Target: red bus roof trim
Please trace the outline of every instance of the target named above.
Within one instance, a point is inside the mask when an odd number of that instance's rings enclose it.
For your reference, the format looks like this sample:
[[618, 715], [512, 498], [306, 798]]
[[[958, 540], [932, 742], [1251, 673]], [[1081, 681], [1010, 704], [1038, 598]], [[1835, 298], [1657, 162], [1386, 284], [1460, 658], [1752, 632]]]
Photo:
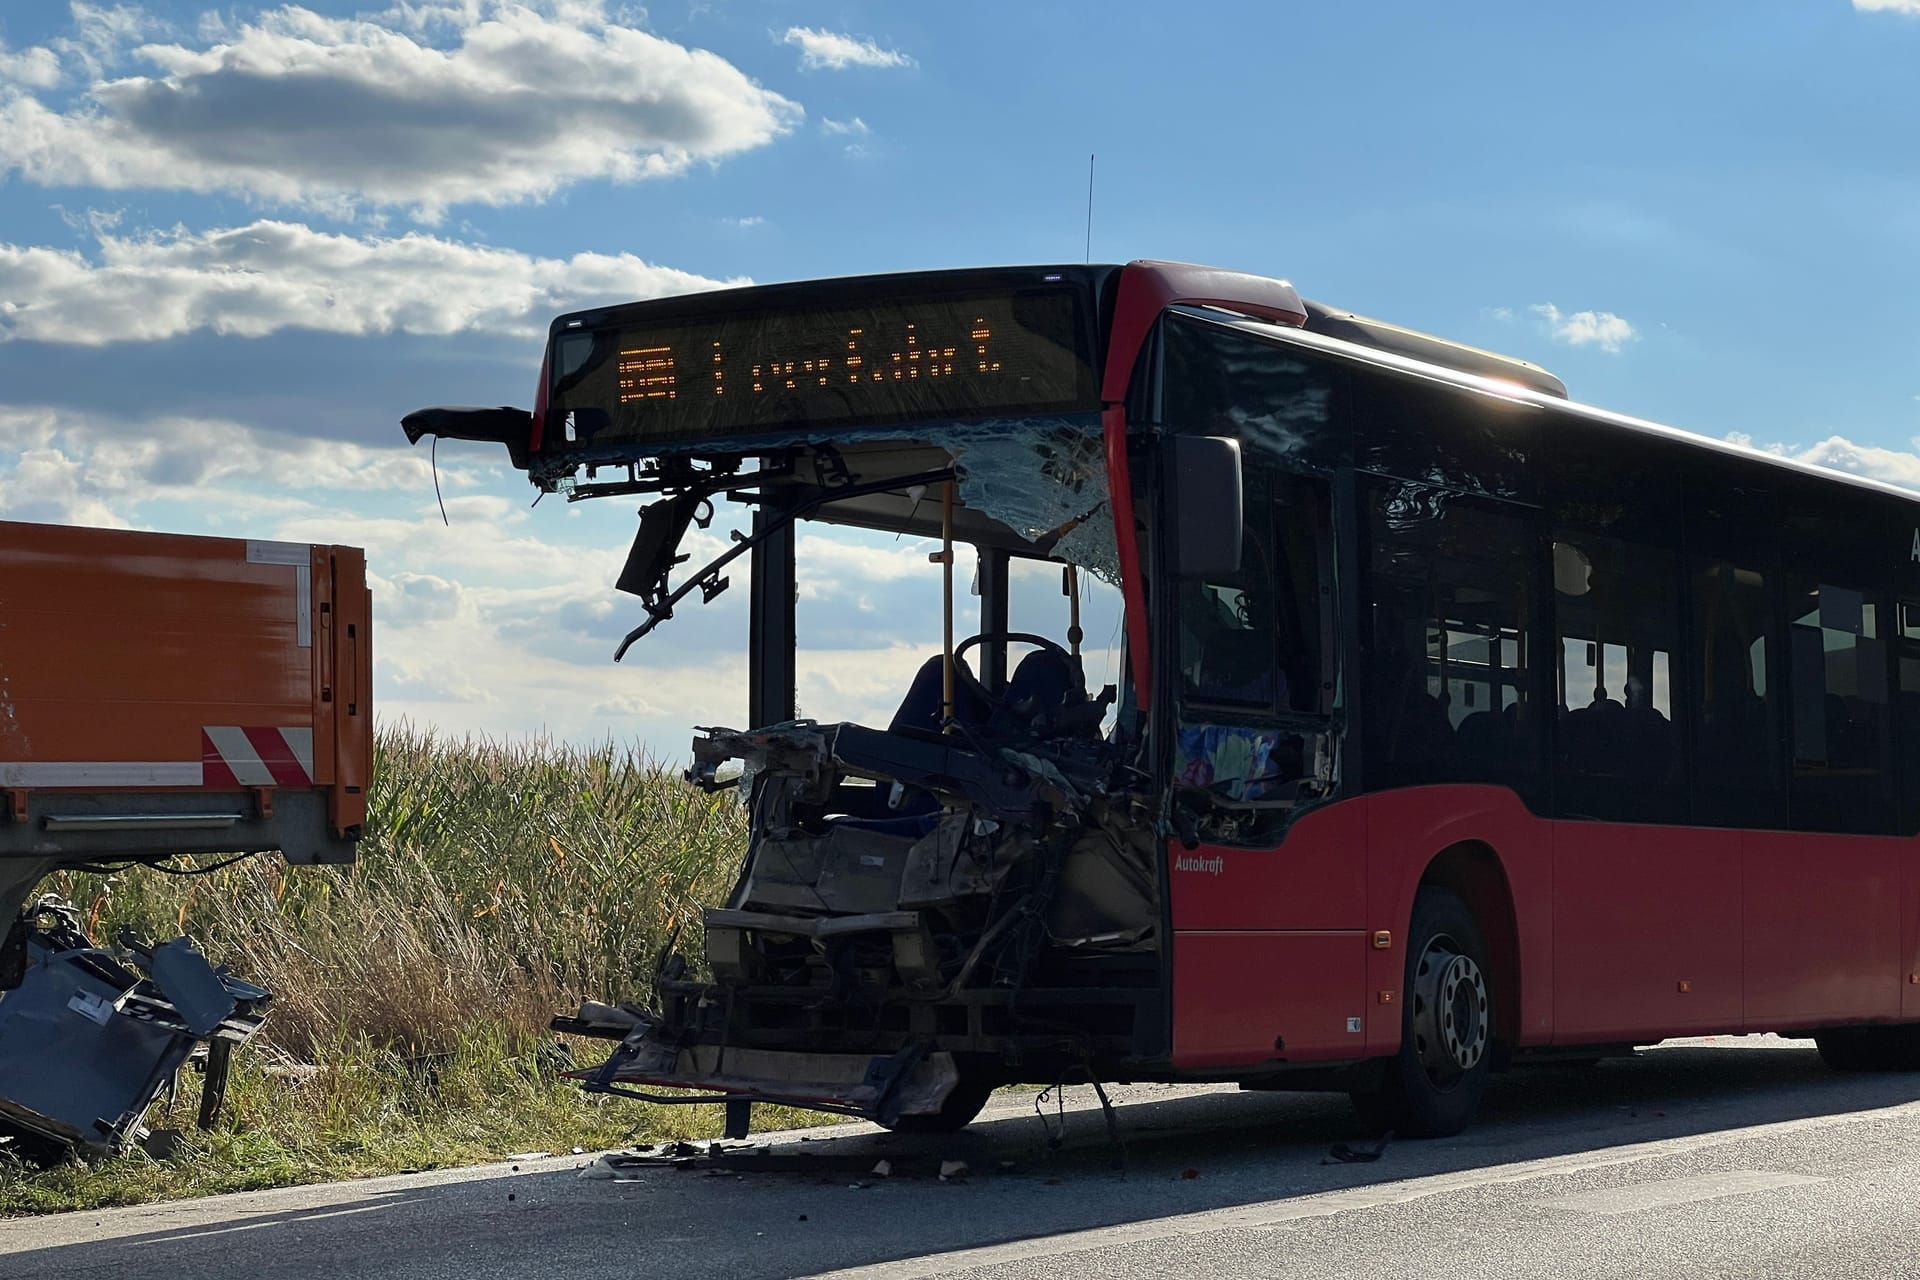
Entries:
[[1154, 322], [1167, 307], [1177, 304], [1213, 306], [1279, 325], [1301, 327], [1307, 322], [1307, 308], [1289, 282], [1219, 268], [1153, 260], [1135, 260], [1121, 268], [1102, 381], [1102, 400], [1110, 405], [1123, 401], [1138, 355]]

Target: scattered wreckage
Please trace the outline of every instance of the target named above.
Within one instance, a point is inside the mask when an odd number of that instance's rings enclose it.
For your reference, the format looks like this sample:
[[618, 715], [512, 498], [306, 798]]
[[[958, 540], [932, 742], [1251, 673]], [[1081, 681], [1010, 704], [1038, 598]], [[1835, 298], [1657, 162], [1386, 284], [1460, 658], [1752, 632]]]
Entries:
[[149, 946], [127, 935], [109, 949], [87, 937], [74, 911], [34, 893], [45, 878], [59, 871], [107, 872], [148, 866], [197, 875], [253, 853], [278, 852], [293, 864], [344, 864], [355, 859], [372, 765], [371, 627], [364, 555], [351, 548], [0, 522], [0, 853], [0, 1134], [39, 1149], [109, 1150], [141, 1136], [143, 1117], [189, 1059], [205, 1059], [202, 1123], [217, 1118], [231, 1052], [257, 1032], [271, 999], [267, 992], [213, 967], [187, 937]]
[[0, 956], [0, 1130], [41, 1151], [108, 1151], [144, 1137], [143, 1118], [189, 1060], [198, 1058], [205, 1069], [198, 1118], [201, 1128], [213, 1127], [221, 1112], [233, 1050], [250, 1040], [265, 1019], [270, 993], [212, 966], [187, 937], [151, 947], [123, 932], [118, 949], [100, 948], [85, 934], [72, 907], [45, 898], [24, 912]]

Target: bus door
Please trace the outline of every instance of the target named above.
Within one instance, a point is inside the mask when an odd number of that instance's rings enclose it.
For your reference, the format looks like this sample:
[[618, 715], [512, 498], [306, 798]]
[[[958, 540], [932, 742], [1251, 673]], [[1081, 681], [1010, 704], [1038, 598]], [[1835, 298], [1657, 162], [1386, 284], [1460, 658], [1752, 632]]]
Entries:
[[1255, 454], [1245, 458], [1240, 568], [1176, 581], [1170, 635], [1177, 665], [1172, 807], [1177, 833], [1167, 849], [1173, 933], [1173, 1037], [1175, 1065], [1190, 1068], [1358, 1057], [1365, 1046], [1364, 819], [1350, 808], [1334, 807], [1289, 819], [1326, 793], [1332, 779], [1334, 688], [1331, 501], [1327, 482], [1285, 473]]

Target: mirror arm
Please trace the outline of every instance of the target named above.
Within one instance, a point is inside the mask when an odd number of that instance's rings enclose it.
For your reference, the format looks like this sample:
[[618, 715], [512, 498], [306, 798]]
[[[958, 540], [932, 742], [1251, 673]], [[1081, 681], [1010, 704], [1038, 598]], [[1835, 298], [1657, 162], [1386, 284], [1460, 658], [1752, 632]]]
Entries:
[[627, 634], [616, 649], [613, 661], [619, 662], [632, 645], [673, 614], [673, 607], [695, 589], [702, 589], [706, 600], [711, 600], [726, 588], [726, 580], [717, 578], [719, 571], [732, 561], [797, 520], [810, 515], [824, 505], [836, 501], [922, 485], [931, 485], [956, 478], [954, 468], [948, 467], [940, 470], [831, 489], [785, 509], [751, 535], [735, 535], [736, 543], [656, 603], [643, 603], [649, 615], [648, 619]]

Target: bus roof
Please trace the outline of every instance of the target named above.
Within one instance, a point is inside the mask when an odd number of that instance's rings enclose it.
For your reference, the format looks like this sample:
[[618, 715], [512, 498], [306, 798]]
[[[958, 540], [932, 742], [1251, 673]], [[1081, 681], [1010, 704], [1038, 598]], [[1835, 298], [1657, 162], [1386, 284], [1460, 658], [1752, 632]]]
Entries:
[[1895, 484], [1785, 457], [1748, 446], [1593, 406], [1530, 387], [1513, 380], [1471, 373], [1443, 364], [1402, 355], [1386, 349], [1287, 326], [1276, 325], [1219, 308], [1182, 306], [1174, 309], [1195, 318], [1230, 327], [1279, 344], [1311, 349], [1345, 360], [1415, 376], [1512, 403], [1520, 403], [1641, 435], [1765, 464], [1827, 482], [1839, 482], [1913, 504], [1920, 504], [1920, 493]]

